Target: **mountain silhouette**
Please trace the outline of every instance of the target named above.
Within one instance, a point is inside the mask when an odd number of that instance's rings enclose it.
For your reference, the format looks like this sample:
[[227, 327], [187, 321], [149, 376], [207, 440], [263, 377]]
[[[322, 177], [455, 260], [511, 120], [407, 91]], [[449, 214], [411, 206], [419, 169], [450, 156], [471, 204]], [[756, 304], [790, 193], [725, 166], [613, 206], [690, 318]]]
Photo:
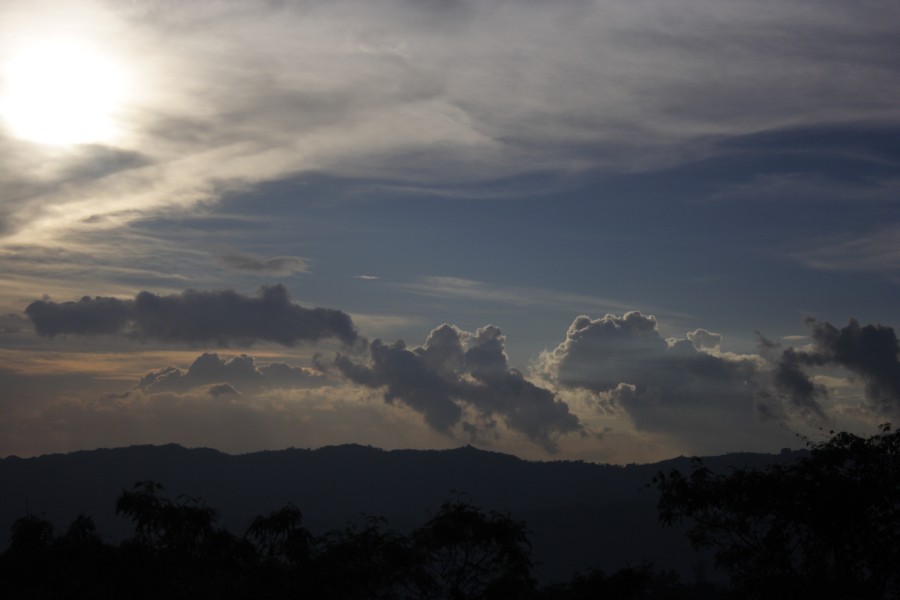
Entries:
[[[231, 455], [207, 448], [189, 449], [172, 444], [83, 451], [24, 459], [12, 456], [0, 460], [0, 548], [7, 547], [9, 526], [18, 518], [31, 513], [62, 527], [81, 515], [92, 515], [101, 534], [115, 542], [131, 534], [132, 524], [114, 514], [114, 500], [137, 481], [155, 481], [164, 485], [169, 496], [185, 495], [201, 499], [221, 512], [220, 522], [235, 533], [244, 533], [252, 518], [291, 503], [302, 509], [304, 524], [318, 534], [356, 522], [368, 515], [384, 517], [399, 531], [411, 529], [435, 514], [444, 502], [460, 498], [485, 510], [508, 511], [513, 518], [527, 523], [539, 580], [560, 581], [596, 566], [608, 571], [648, 563], [692, 578], [700, 570], [713, 571], [710, 556], [693, 552], [680, 528], [662, 528], [657, 518], [657, 491], [648, 485], [658, 471], [690, 470], [690, 459], [682, 457], [654, 464], [619, 466], [572, 461], [536, 462], [468, 446], [450, 450], [386, 450], [351, 444], [314, 449], [291, 449]], [[705, 458], [703, 463], [715, 470], [768, 464], [792, 459], [797, 453], [774, 455], [744, 453]]]

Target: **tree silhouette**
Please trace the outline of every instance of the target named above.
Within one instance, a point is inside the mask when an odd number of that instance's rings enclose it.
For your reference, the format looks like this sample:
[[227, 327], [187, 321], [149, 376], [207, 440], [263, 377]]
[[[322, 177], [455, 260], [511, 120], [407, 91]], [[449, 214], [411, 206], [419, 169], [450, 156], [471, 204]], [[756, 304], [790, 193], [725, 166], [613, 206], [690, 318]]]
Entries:
[[28, 515], [15, 520], [10, 529], [10, 541], [0, 572], [0, 579], [7, 581], [12, 594], [21, 594], [26, 591], [34, 591], [37, 596], [45, 594], [53, 585], [53, 556], [52, 552], [53, 534], [53, 525], [48, 521], [34, 515]]
[[10, 531], [10, 537], [9, 552], [14, 555], [36, 559], [49, 553], [53, 540], [54, 526], [48, 521], [34, 515], [27, 515], [16, 520], [12, 525]]
[[394, 598], [405, 598], [414, 594], [418, 577], [410, 540], [405, 536], [388, 528], [385, 519], [369, 515], [362, 526], [350, 525], [343, 529], [330, 532], [318, 540], [319, 549], [315, 560], [316, 588], [321, 597], [369, 600], [386, 600]]
[[296, 506], [290, 504], [265, 516], [256, 516], [244, 536], [256, 546], [260, 557], [265, 561], [281, 562], [296, 567], [308, 562], [310, 555], [312, 540], [310, 532], [301, 526], [302, 518], [302, 513]]
[[660, 473], [655, 481], [660, 491], [659, 516], [667, 526], [686, 518], [691, 524], [688, 534], [694, 546], [715, 548], [717, 562], [730, 571], [734, 587], [750, 598], [900, 598], [900, 432], [892, 432], [889, 425], [882, 425], [880, 433], [866, 438], [847, 433], [834, 434], [827, 442], [810, 445], [810, 454], [792, 463], [770, 466], [761, 470], [735, 469], [727, 474], [714, 474], [698, 460], [691, 474]]
[[189, 560], [200, 556], [206, 544], [214, 538], [217, 512], [204, 504], [201, 500], [186, 496], [180, 496], [176, 502], [158, 495], [164, 489], [162, 485], [154, 482], [145, 481], [136, 483], [133, 489], [122, 493], [116, 501], [116, 512], [129, 518], [135, 523], [138, 541], [177, 560]]
[[419, 598], [437, 598], [451, 600], [524, 598], [534, 590], [534, 582], [531, 576], [530, 546], [524, 524], [513, 520], [506, 514], [495, 512], [486, 513], [464, 502], [459, 501], [443, 504], [435, 516], [412, 534], [413, 547], [422, 576], [415, 581]]
[[202, 500], [188, 496], [180, 496], [174, 501], [159, 494], [165, 489], [159, 483], [144, 481], [135, 484], [132, 490], [122, 492], [116, 502], [116, 512], [135, 522], [135, 537], [121, 546], [119, 556], [123, 571], [133, 582], [139, 582], [140, 587], [133, 587], [128, 591], [131, 597], [152, 598], [163, 596], [174, 598], [220, 598], [241, 597], [241, 590], [250, 591], [254, 582], [247, 576], [255, 557], [254, 551], [225, 530], [216, 527], [217, 511], [205, 505]]
[[656, 570], [652, 565], [647, 564], [637, 567], [626, 567], [612, 574], [608, 574], [596, 568], [584, 575], [576, 573], [571, 581], [548, 586], [541, 590], [539, 597], [542, 600], [594, 600], [598, 599], [633, 600], [660, 599], [671, 600], [686, 600], [694, 598], [701, 598], [708, 600], [721, 597], [714, 588], [701, 584], [695, 585], [693, 589], [682, 583], [674, 573]]
[[0, 556], [0, 597], [21, 598], [101, 597], [108, 596], [114, 556], [113, 549], [102, 541], [95, 529], [93, 519], [79, 514], [60, 537], [54, 537], [54, 527], [49, 521], [31, 514], [15, 521], [10, 529], [10, 543], [7, 551]]

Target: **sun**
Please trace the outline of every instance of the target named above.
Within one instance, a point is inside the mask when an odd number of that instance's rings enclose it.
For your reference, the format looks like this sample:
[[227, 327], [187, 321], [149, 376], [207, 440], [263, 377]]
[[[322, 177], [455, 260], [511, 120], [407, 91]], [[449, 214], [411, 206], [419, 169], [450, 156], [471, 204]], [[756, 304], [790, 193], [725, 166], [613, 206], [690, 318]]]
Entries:
[[0, 114], [9, 132], [15, 137], [37, 143], [53, 145], [66, 145], [111, 142], [120, 134], [116, 118], [122, 104], [125, 92], [125, 71], [115, 59], [80, 41], [60, 39], [29, 44], [13, 52], [0, 74]]

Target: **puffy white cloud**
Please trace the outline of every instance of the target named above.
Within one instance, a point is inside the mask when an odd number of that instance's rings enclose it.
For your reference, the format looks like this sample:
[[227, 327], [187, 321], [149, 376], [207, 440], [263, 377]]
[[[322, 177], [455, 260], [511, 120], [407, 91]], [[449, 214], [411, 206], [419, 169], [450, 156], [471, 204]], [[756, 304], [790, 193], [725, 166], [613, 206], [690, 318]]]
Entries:
[[587, 389], [595, 394], [602, 408], [623, 410], [638, 429], [690, 438], [714, 428], [747, 427], [755, 422], [756, 393], [759, 388], [757, 361], [751, 358], [714, 355], [699, 349], [721, 343], [721, 336], [704, 330], [691, 331], [691, 339], [662, 339], [655, 317], [632, 311], [620, 316], [610, 314], [598, 319], [580, 315], [570, 326], [563, 341], [554, 350], [543, 353], [536, 367], [545, 378], [564, 389]]
[[687, 333], [687, 339], [691, 341], [698, 350], [715, 348], [719, 347], [723, 339], [722, 335], [710, 332], [704, 329], [700, 328]]

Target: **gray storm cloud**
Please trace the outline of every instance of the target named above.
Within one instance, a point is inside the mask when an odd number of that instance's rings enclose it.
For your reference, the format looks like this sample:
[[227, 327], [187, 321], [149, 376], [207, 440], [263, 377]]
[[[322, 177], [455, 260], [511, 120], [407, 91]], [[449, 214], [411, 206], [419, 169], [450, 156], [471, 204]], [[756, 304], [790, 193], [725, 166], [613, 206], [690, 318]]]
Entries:
[[306, 308], [294, 303], [285, 287], [279, 284], [260, 288], [256, 296], [246, 296], [230, 290], [209, 291], [187, 290], [179, 294], [163, 296], [144, 291], [131, 300], [103, 297], [84, 297], [80, 300], [60, 303], [48, 300], [33, 301], [24, 311], [40, 336], [117, 334], [144, 340], [154, 340], [195, 344], [206, 343], [249, 345], [260, 341], [275, 342], [287, 346], [330, 338], [349, 344], [357, 340], [358, 336], [350, 316], [340, 310], [321, 308]]
[[[520, 432], [550, 452], [556, 451], [558, 437], [563, 434], [583, 431], [579, 420], [553, 392], [529, 382], [520, 371], [509, 367], [505, 349], [505, 339], [500, 329], [490, 325], [469, 334], [451, 325], [445, 324], [433, 329], [423, 346], [408, 348], [402, 340], [389, 345], [377, 339], [370, 344], [370, 364], [360, 364], [343, 355], [337, 355], [336, 364], [345, 377], [356, 383], [373, 388], [384, 388], [384, 400], [389, 403], [399, 401], [420, 413], [431, 427], [441, 432], [450, 433], [452, 428], [460, 424], [465, 431], [474, 432], [492, 428], [496, 417], [502, 418], [510, 429]], [[479, 418], [479, 423], [464, 421], [466, 408], [472, 408]]]
[[209, 386], [209, 391], [212, 396], [225, 395], [232, 393], [253, 393], [269, 389], [301, 388], [321, 385], [325, 380], [324, 376], [282, 363], [270, 363], [258, 364], [253, 356], [242, 355], [226, 360], [213, 353], [204, 353], [197, 358], [186, 371], [176, 367], [170, 367], [149, 373], [142, 378], [135, 387], [146, 393], [151, 394], [166, 392], [182, 393], [203, 386]]

